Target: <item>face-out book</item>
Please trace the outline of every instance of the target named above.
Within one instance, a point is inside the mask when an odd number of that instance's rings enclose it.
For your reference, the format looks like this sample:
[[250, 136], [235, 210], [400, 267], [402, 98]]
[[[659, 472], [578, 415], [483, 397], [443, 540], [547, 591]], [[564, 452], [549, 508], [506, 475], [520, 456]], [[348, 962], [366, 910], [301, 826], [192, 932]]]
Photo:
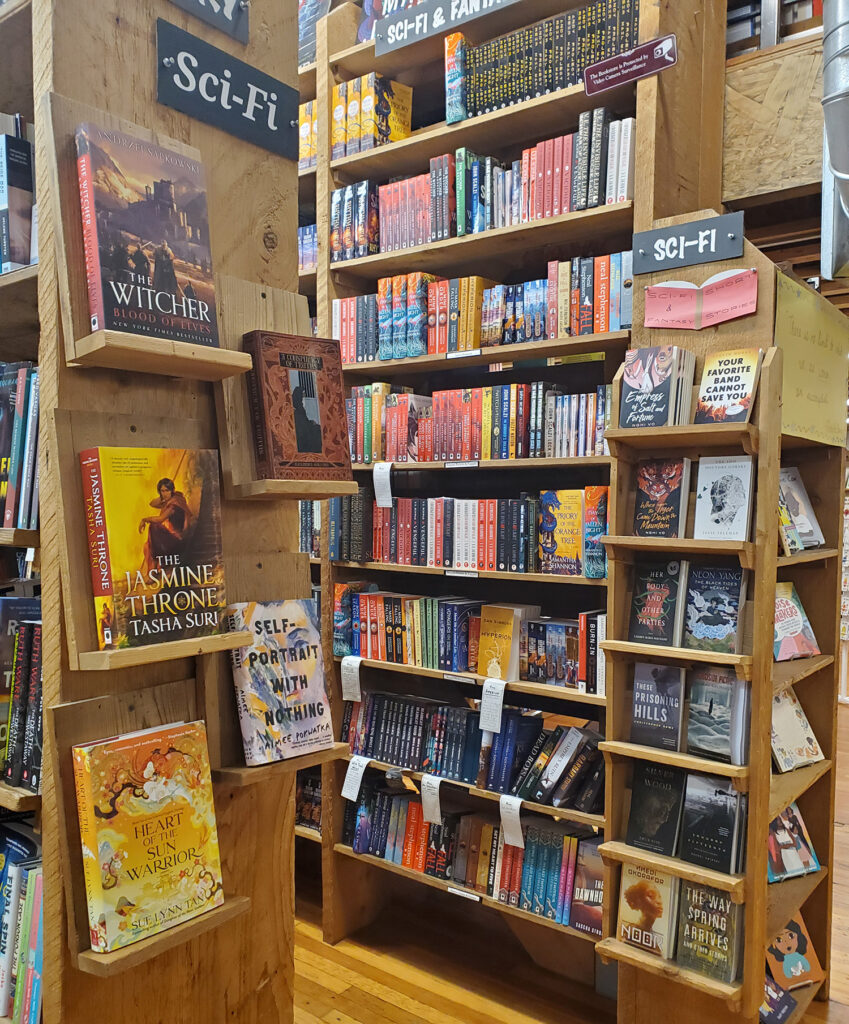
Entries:
[[777, 581], [776, 586], [774, 630], [774, 659], [778, 662], [815, 656], [821, 653], [810, 623], [794, 584], [790, 581]]
[[779, 987], [785, 990], [792, 990], [809, 984], [821, 982], [825, 976], [801, 913], [798, 913], [783, 927], [767, 946], [766, 953], [766, 961], [773, 979]]
[[163, 931], [223, 904], [224, 896], [205, 725], [199, 722], [172, 724], [72, 747], [92, 950], [109, 952]]
[[672, 959], [674, 952], [680, 879], [656, 870], [652, 867], [623, 863], [621, 873], [618, 930], [618, 939], [664, 959]]
[[257, 475], [261, 479], [298, 480], [352, 480], [339, 342], [284, 334], [256, 331], [245, 335], [242, 348], [252, 356], [253, 366], [247, 377]]
[[686, 779], [686, 772], [681, 769], [651, 762], [635, 761], [633, 774], [630, 811], [625, 841], [630, 845], [668, 856], [674, 856], [677, 849]]
[[637, 465], [634, 522], [634, 535], [642, 537], [683, 537], [686, 529], [689, 495], [691, 461], [687, 458], [661, 460], [657, 459], [641, 460]]
[[76, 141], [87, 280], [92, 331], [110, 330], [215, 347], [218, 337], [205, 173], [201, 162], [143, 138], [85, 123], [76, 128]]
[[223, 613], [225, 606], [218, 463], [216, 450], [101, 447], [80, 451], [85, 517], [89, 546], [98, 649], [124, 648], [212, 635], [224, 632]]
[[231, 630], [251, 632], [252, 645], [231, 651], [237, 707], [247, 766], [260, 765], [328, 748], [333, 745], [333, 732], [326, 690], [320, 628], [314, 601], [310, 599], [232, 604], [226, 611]]
[[759, 1024], [784, 1024], [798, 1006], [796, 1000], [786, 991], [777, 986], [770, 974], [766, 972], [764, 982], [764, 998], [759, 1009]]
[[683, 879], [681, 885], [681, 892], [679, 904], [676, 963], [685, 968], [724, 983], [732, 983], [737, 977], [743, 944], [742, 925], [742, 905], [733, 903], [729, 893]]
[[632, 642], [670, 646], [681, 646], [684, 605], [681, 596], [681, 589], [686, 586], [688, 565], [686, 561], [672, 561], [667, 563], [636, 563], [634, 571], [634, 582], [629, 625], [628, 640]]
[[688, 711], [686, 752], [695, 756], [741, 765], [745, 763], [748, 750], [749, 686], [738, 679], [734, 670], [723, 666], [702, 666], [688, 672]]
[[694, 420], [695, 424], [728, 423], [745, 423], [750, 419], [758, 381], [763, 352], [759, 349], [742, 349], [731, 351], [713, 353], [706, 356], [702, 375]]
[[747, 577], [743, 569], [717, 566], [690, 566], [686, 587], [686, 614], [683, 631], [683, 646], [690, 649], [726, 653], [740, 653], [742, 643], [741, 612], [745, 603]]
[[768, 883], [779, 882], [785, 879], [819, 871], [820, 865], [803, 817], [795, 800], [769, 824], [768, 851]]
[[750, 533], [752, 507], [753, 461], [751, 455], [734, 458], [723, 456], [719, 457], [703, 457], [699, 460], [696, 490], [696, 501], [693, 534], [695, 539], [734, 541], [748, 541]]
[[634, 664], [634, 678], [630, 740], [634, 743], [675, 751], [679, 749], [684, 701], [685, 670], [677, 666], [639, 662]]
[[695, 356], [686, 350], [670, 345], [632, 349], [626, 352], [622, 378], [619, 423], [620, 428], [657, 427], [689, 422], [690, 393], [695, 365]]
[[732, 873], [737, 870], [745, 838], [742, 808], [743, 796], [734, 788], [733, 780], [724, 777], [689, 773], [687, 779], [682, 824], [680, 858], [689, 862], [725, 873]]
[[604, 882], [604, 867], [599, 847], [602, 841], [601, 835], [579, 840], [575, 868], [575, 875], [569, 923], [572, 928], [602, 938], [602, 923]]
[[779, 771], [784, 772], [823, 760], [824, 755], [808, 719], [793, 689], [789, 688], [774, 696], [772, 709], [771, 744], [773, 758]]

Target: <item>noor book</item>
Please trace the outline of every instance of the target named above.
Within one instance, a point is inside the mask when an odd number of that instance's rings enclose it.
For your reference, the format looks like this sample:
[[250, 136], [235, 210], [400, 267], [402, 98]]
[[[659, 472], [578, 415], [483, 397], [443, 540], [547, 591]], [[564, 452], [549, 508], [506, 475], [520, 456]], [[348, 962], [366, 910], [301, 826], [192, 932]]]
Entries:
[[619, 939], [664, 959], [671, 959], [674, 952], [680, 879], [656, 870], [652, 867], [623, 863], [621, 874], [618, 931]]
[[77, 127], [76, 142], [86, 270], [92, 331], [110, 330], [215, 347], [219, 346], [204, 165], [187, 155], [161, 146], [144, 138], [86, 123]]

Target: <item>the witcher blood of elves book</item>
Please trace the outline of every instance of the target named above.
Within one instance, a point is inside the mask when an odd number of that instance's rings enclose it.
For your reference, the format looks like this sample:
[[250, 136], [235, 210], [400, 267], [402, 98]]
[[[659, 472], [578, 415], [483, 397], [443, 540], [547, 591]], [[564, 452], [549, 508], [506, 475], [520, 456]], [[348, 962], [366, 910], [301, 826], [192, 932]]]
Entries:
[[110, 330], [207, 346], [218, 346], [218, 336], [204, 166], [190, 156], [165, 148], [143, 138], [85, 123], [77, 128], [76, 141], [87, 280], [92, 331]]

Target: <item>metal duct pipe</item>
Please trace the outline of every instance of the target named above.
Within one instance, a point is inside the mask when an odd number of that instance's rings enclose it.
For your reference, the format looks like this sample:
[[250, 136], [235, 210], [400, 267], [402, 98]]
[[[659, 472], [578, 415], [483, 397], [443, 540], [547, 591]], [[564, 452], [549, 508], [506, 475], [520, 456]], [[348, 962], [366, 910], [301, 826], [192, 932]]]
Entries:
[[839, 192], [844, 212], [849, 216], [849, 0], [824, 0], [823, 8], [824, 26], [823, 49], [823, 98], [822, 102], [831, 169]]

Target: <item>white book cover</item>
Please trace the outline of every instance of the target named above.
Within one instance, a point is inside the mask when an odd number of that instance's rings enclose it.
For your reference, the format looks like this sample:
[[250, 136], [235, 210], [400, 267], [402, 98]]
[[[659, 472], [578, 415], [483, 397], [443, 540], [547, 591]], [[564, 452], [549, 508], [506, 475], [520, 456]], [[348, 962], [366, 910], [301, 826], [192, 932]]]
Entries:
[[620, 138], [620, 146], [617, 197], [618, 203], [634, 199], [634, 170], [635, 148], [635, 118], [626, 118], [621, 121]]
[[780, 481], [781, 493], [805, 549], [824, 546], [825, 540], [817, 519], [810, 499], [798, 469], [794, 467], [781, 467], [780, 472]]
[[556, 402], [557, 396], [552, 392], [547, 392], [545, 396], [544, 444], [544, 453], [546, 458], [552, 458], [556, 457]]
[[571, 395], [569, 403], [569, 432], [568, 457], [576, 457], [578, 453], [578, 434], [579, 412], [579, 400], [577, 395]]
[[735, 541], [748, 541], [750, 534], [753, 494], [753, 460], [750, 455], [733, 458], [723, 457], [704, 457], [699, 460], [696, 493], [696, 502], [693, 535], [695, 539]]
[[598, 616], [597, 623], [597, 630], [598, 650], [596, 664], [596, 691], [598, 696], [606, 696], [606, 656], [601, 644], [607, 639], [607, 615], [604, 613]]
[[332, 302], [332, 338], [337, 341], [341, 341], [341, 299], [334, 299]]
[[823, 760], [824, 756], [803, 709], [791, 688], [776, 695], [773, 700], [771, 741], [773, 757], [780, 772], [784, 772]]
[[606, 204], [612, 204], [617, 200], [620, 152], [620, 140], [622, 121], [612, 121], [609, 127], [608, 154], [608, 162], [606, 180], [605, 200]]
[[472, 499], [469, 501], [470, 511], [469, 534], [470, 535], [469, 552], [469, 561], [471, 569], [478, 569], [478, 540], [479, 500]]

